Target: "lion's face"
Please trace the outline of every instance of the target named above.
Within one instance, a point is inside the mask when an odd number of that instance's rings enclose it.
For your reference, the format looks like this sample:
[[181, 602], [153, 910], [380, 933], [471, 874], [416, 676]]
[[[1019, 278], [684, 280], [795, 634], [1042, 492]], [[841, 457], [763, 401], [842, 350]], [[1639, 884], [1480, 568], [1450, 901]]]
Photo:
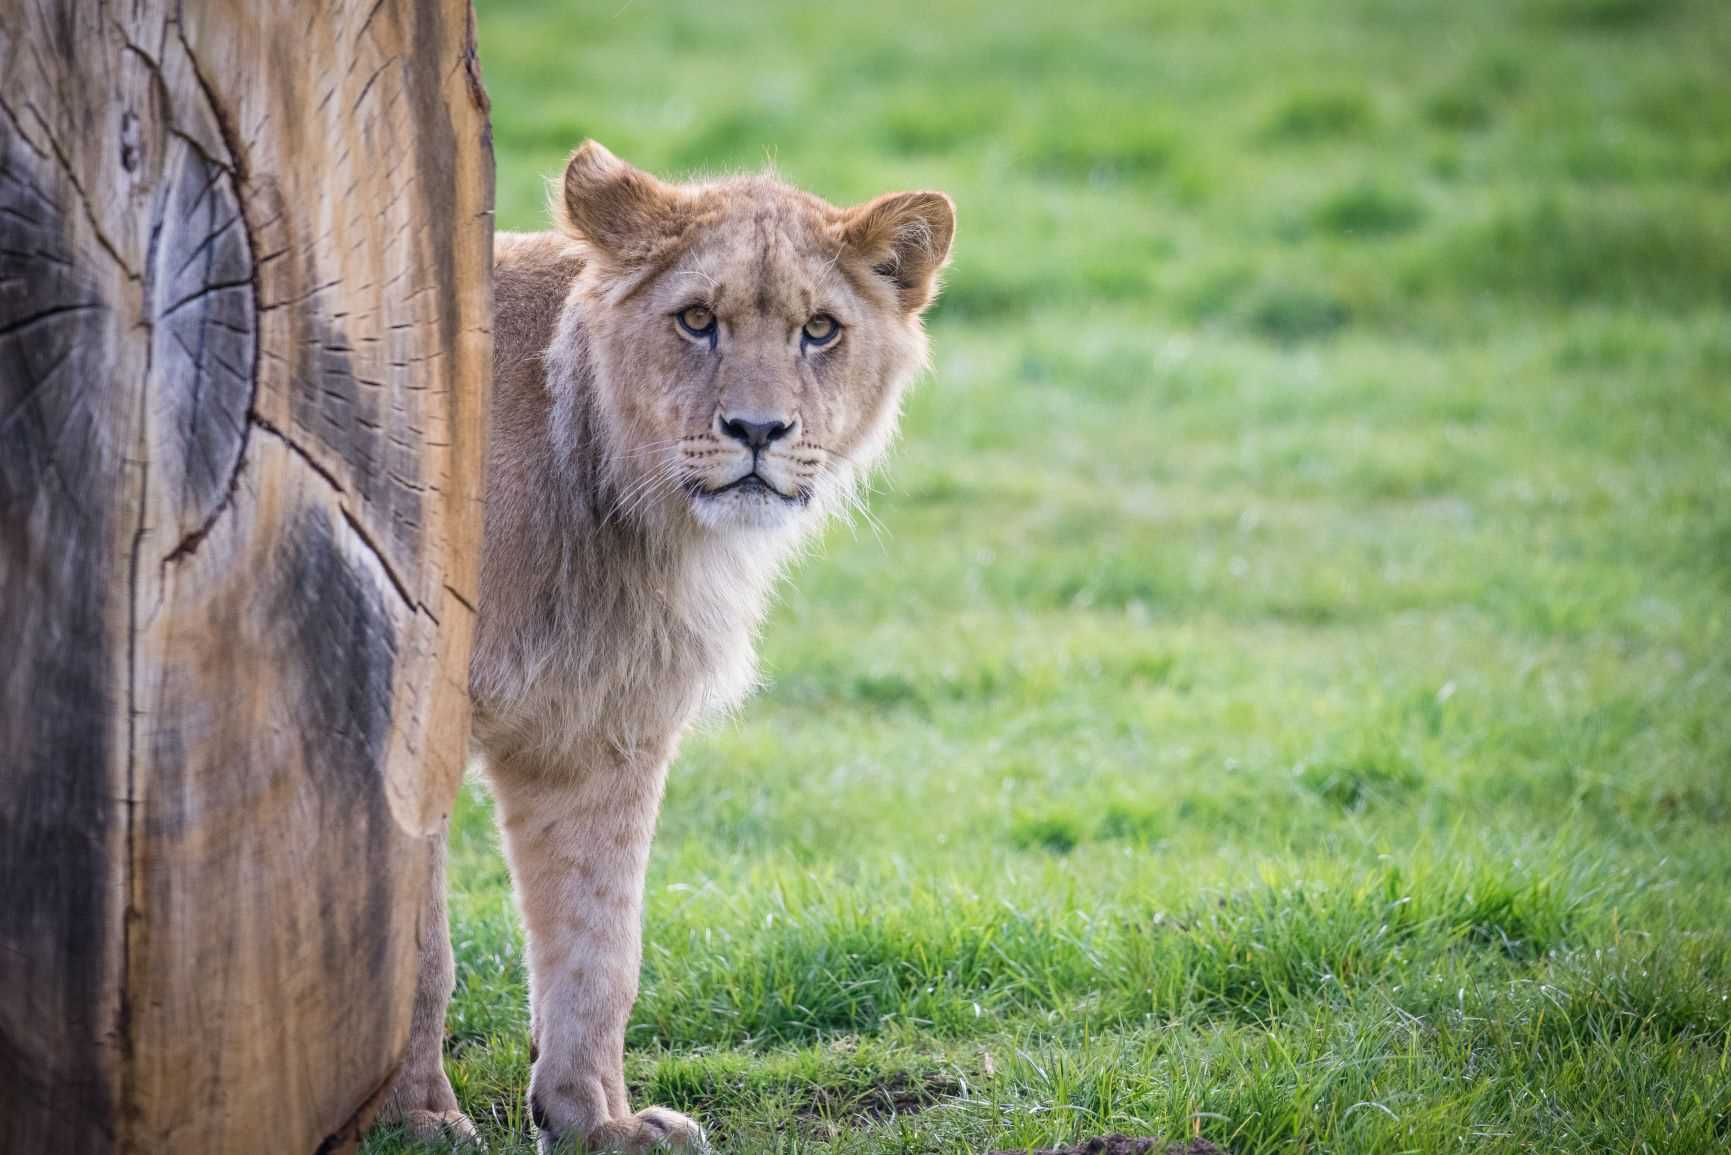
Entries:
[[765, 176], [739, 178], [706, 185], [672, 186], [631, 168], [589, 141], [572, 157], [563, 185], [563, 223], [587, 248], [590, 260], [581, 279], [598, 394], [614, 450], [609, 465], [617, 518], [674, 516], [720, 531], [783, 527], [843, 506], [891, 436], [903, 388], [923, 363], [926, 346], [919, 315], [931, 301], [953, 231], [953, 207], [941, 193], [896, 194], [844, 211]]

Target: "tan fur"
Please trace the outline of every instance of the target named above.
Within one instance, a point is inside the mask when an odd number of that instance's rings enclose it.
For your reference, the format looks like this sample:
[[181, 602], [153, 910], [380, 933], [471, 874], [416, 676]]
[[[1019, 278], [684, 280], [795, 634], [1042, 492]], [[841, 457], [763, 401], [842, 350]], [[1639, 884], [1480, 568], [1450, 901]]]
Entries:
[[[643, 877], [668, 765], [683, 731], [700, 714], [737, 705], [754, 684], [754, 643], [773, 585], [801, 541], [829, 515], [846, 509], [892, 436], [903, 390], [927, 356], [920, 314], [932, 301], [954, 229], [953, 205], [939, 192], [896, 194], [843, 210], [761, 174], [687, 186], [660, 182], [587, 141], [572, 157], [554, 199], [557, 232], [499, 236], [496, 246], [495, 390], [479, 626], [471, 670], [476, 746], [487, 766], [527, 933], [534, 1060], [529, 1103], [546, 1151], [566, 1136], [600, 1149], [701, 1148], [702, 1132], [689, 1118], [657, 1108], [631, 1112], [622, 1078], [623, 1032], [637, 992]], [[412, 1048], [390, 1113], [423, 1129], [459, 1130], [434, 1031], [450, 991], [449, 948], [440, 918], [424, 969]], [[698, 304], [717, 320], [712, 342], [679, 329], [674, 316]], [[821, 313], [842, 326], [831, 344], [811, 345], [801, 327]], [[752, 423], [776, 438], [752, 448], [741, 440]], [[763, 484], [723, 490], [754, 469]]]

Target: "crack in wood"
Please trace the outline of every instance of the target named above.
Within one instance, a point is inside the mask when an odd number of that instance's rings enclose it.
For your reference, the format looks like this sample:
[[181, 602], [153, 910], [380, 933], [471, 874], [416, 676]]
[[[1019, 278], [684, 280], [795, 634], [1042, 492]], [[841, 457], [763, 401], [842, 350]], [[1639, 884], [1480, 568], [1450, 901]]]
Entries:
[[[260, 349], [263, 339], [258, 326], [259, 274], [253, 255], [256, 248], [242, 185], [242, 160], [229, 133], [228, 119], [213, 87], [204, 76], [181, 26], [176, 22], [177, 37], [230, 158], [212, 157], [201, 141], [174, 124], [171, 112], [168, 132], [198, 156], [206, 168], [202, 185], [182, 216], [190, 218], [227, 179], [234, 204], [234, 213], [218, 227], [209, 229], [168, 278], [171, 283], [189, 270], [201, 256], [209, 257], [215, 244], [238, 223], [247, 276], [203, 285], [156, 313], [157, 325], [187, 306], [227, 290], [252, 289], [251, 331], [242, 331], [226, 318], [201, 318], [199, 349], [191, 348], [177, 329], [170, 332], [194, 366], [195, 383], [206, 375], [204, 327], [216, 320], [220, 326], [251, 338], [251, 365], [244, 371], [214, 352], [213, 359], [235, 379], [245, 382], [248, 391], [243, 412], [250, 412], [258, 399]], [[238, 423], [238, 437], [222, 494], [203, 519], [170, 550], [159, 563], [159, 577], [165, 577], [168, 566], [193, 554], [208, 537], [224, 513], [232, 507], [247, 460], [252, 423], [244, 420]], [[126, 46], [144, 60], [161, 83], [161, 68], [152, 56], [128, 40]], [[162, 225], [160, 220], [153, 231], [149, 261], [154, 266]], [[208, 468], [215, 473], [215, 464], [207, 459]], [[195, 430], [198, 410], [195, 398], [194, 418]]]
[[230, 475], [224, 495], [203, 522], [191, 531], [168, 553], [162, 558], [159, 567], [159, 574], [165, 573], [167, 567], [194, 553], [214, 528], [220, 516], [232, 506], [246, 462], [245, 452], [247, 443], [243, 432], [240, 454]]
[[260, 314], [300, 304], [342, 283], [340, 276], [316, 285], [293, 297], [275, 301], [260, 301], [256, 309]]
[[372, 553], [391, 584], [410, 612], [425, 612], [426, 608], [413, 597], [404, 581], [398, 576], [382, 550], [364, 524], [347, 503], [341, 503], [340, 508], [345, 520], [365, 546]]
[[96, 301], [75, 303], [51, 307], [0, 326], [0, 338], [6, 338], [18, 335], [41, 323], [66, 314], [90, 311], [108, 311], [107, 303]]
[[[238, 212], [215, 229], [208, 232], [204, 239], [190, 252], [171, 275], [171, 279], [180, 277], [224, 235], [231, 228], [242, 221], [242, 215]], [[203, 199], [221, 176], [226, 175], [223, 169], [216, 168], [210, 181], [200, 193], [198, 197], [186, 211], [189, 216], [199, 208]]]
[[245, 279], [206, 284], [197, 290], [182, 297], [157, 314], [157, 321], [164, 320], [186, 306], [192, 304], [205, 297], [221, 291], [254, 287], [255, 279], [250, 277]]
[[424, 613], [438, 625], [438, 619], [427, 606], [412, 595], [409, 586], [397, 572], [374, 537], [350, 506], [349, 494], [338, 478], [318, 461], [314, 455], [276, 425], [255, 412], [248, 415], [248, 423], [280, 441], [290, 452], [301, 460], [338, 495], [337, 505], [344, 519], [364, 546], [373, 556], [390, 584], [411, 613]]
[[471, 102], [482, 118], [482, 146], [490, 156], [491, 148], [490, 99], [486, 92], [477, 51], [476, 20], [474, 5], [470, 4], [466, 10], [466, 24], [461, 59], [466, 74], [465, 78]]
[[371, 24], [385, 4], [385, 0], [375, 0], [352, 39], [357, 42], [370, 31]]
[[36, 377], [10, 410], [0, 418], [0, 433], [4, 433], [30, 406], [60, 369], [72, 361], [77, 350], [69, 344], [61, 355]]
[[478, 616], [478, 612], [470, 600], [448, 583], [443, 588], [461, 605], [472, 615]]
[[[94, 206], [78, 179], [72, 165], [60, 148], [59, 143], [47, 121], [33, 104], [26, 103], [25, 108], [36, 120], [61, 171], [75, 192], [88, 224], [98, 244], [122, 270], [128, 279], [136, 283], [141, 280], [140, 274], [126, 261], [108, 237], [96, 218]], [[0, 111], [11, 121], [14, 130], [25, 143], [40, 155], [41, 151], [24, 131], [18, 118], [4, 98], [0, 96]]]
[[390, 66], [398, 60], [397, 55], [392, 55], [370, 76], [355, 99], [351, 108], [351, 114], [357, 113], [374, 85]]
[[[248, 181], [248, 161], [225, 105], [218, 96], [199, 63], [198, 58], [186, 36], [184, 24], [178, 18], [174, 23], [176, 37], [186, 55], [195, 80], [203, 93], [225, 148], [229, 153], [237, 185], [244, 186]], [[244, 188], [237, 188], [237, 198], [244, 210]]]
[[280, 428], [253, 410], [247, 415], [250, 424], [281, 441], [288, 449], [301, 459], [322, 479], [343, 498], [348, 497], [347, 491], [338, 478], [321, 463], [307, 450]]
[[[142, 323], [147, 333], [143, 348], [144, 364], [139, 380], [138, 467], [140, 471], [138, 520], [131, 546], [128, 574], [127, 679], [127, 752], [125, 804], [126, 885], [122, 923], [116, 1035], [123, 1062], [117, 1119], [129, 1132], [136, 1110], [138, 1076], [132, 1023], [133, 1017], [132, 963], [137, 951], [133, 934], [143, 919], [139, 891], [142, 884], [137, 855], [138, 762], [137, 731], [141, 714], [137, 702], [141, 558], [148, 533], [150, 465], [148, 413], [151, 371], [154, 354], [154, 322], [147, 317]], [[154, 247], [160, 232], [160, 221], [152, 229], [150, 241]], [[122, 1138], [117, 1145], [123, 1150], [130, 1145]]]

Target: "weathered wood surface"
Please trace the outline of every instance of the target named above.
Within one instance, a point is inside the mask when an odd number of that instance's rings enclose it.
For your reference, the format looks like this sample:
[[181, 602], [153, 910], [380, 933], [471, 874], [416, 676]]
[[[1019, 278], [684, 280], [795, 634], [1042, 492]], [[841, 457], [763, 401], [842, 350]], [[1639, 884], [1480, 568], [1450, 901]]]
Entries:
[[465, 680], [477, 572], [490, 316], [492, 160], [467, 0], [370, 0], [323, 4], [236, 0], [0, 0], [0, 756], [0, 1152], [309, 1152], [347, 1146], [397, 1065], [407, 1037], [427, 851], [459, 781], [467, 724]]

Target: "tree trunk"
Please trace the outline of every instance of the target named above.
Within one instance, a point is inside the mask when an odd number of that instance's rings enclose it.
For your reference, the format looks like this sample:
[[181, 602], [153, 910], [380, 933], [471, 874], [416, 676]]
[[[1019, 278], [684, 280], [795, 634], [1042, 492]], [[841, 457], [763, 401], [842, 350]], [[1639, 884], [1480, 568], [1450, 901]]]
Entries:
[[245, 0], [0, 0], [0, 701], [0, 1152], [317, 1152], [350, 1146], [400, 1061], [408, 1035], [428, 852], [459, 781], [467, 733], [466, 677], [478, 560], [486, 401], [490, 372], [492, 159], [467, 0], [361, 0], [315, 4]]

